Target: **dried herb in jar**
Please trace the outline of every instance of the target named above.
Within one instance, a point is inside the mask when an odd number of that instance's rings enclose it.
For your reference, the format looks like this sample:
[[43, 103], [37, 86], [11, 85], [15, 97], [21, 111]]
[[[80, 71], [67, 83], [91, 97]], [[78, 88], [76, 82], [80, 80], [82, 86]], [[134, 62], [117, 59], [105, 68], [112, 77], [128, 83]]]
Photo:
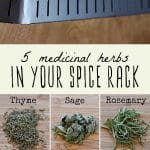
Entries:
[[126, 146], [132, 150], [134, 149], [134, 142], [136, 141], [143, 145], [143, 137], [146, 133], [147, 129], [148, 129], [149, 125], [144, 122], [145, 121], [140, 120], [140, 114], [135, 111], [137, 110], [133, 110], [135, 109], [130, 110], [126, 108], [121, 108], [123, 109], [120, 109], [117, 115], [113, 118], [111, 118], [107, 119], [106, 123], [102, 127], [109, 130], [112, 135], [114, 139], [114, 146], [113, 150], [116, 150], [119, 145], [124, 146]]
[[39, 132], [36, 128], [40, 119], [40, 115], [37, 113], [35, 109], [31, 108], [29, 109], [25, 109], [21, 111], [17, 110], [13, 110], [10, 114], [6, 113], [4, 117], [5, 121], [5, 122], [3, 125], [3, 130], [11, 143], [15, 144], [18, 149], [21, 150], [29, 150], [34, 149], [35, 146], [38, 145], [39, 141]]
[[59, 135], [63, 137], [66, 141], [72, 144], [82, 144], [84, 139], [88, 136], [95, 133], [97, 127], [97, 123], [96, 119], [92, 116], [86, 116], [88, 117], [81, 115], [83, 114], [78, 113], [71, 116], [67, 115], [64, 116], [60, 122], [60, 124], [59, 125], [54, 127], [53, 130], [55, 134], [55, 135]]

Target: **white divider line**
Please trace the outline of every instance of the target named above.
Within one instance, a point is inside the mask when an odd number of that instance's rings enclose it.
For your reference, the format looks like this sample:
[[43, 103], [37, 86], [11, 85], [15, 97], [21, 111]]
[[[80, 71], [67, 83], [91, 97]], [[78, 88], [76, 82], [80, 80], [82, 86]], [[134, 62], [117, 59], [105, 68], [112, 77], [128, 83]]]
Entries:
[[49, 121], [50, 119], [49, 126], [49, 145], [50, 143], [49, 148], [51, 150], [51, 141], [52, 143], [51, 134], [51, 113], [52, 115], [51, 110], [52, 110], [51, 105], [51, 94], [49, 94]]
[[101, 94], [99, 94], [99, 150], [101, 150]]

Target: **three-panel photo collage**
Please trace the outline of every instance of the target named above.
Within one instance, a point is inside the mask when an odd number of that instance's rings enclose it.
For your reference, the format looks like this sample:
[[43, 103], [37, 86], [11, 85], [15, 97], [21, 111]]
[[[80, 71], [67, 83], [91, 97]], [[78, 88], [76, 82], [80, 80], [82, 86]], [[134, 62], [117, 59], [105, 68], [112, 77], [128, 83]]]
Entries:
[[150, 139], [150, 115], [149, 111], [150, 103], [150, 95], [131, 95], [95, 94], [84, 94], [78, 95], [74, 94], [56, 95], [48, 95], [39, 94], [33, 95], [29, 94], [23, 95], [17, 94], [13, 95], [0, 95], [0, 150], [80, 150], [120, 150], [133, 149], [140, 150], [142, 149], [149, 150], [150, 144], [149, 137]]
[[[146, 71], [141, 70], [142, 77], [140, 89], [146, 90], [143, 79], [147, 79], [146, 85], [149, 85], [149, 56], [147, 51], [145, 53], [143, 44], [148, 44], [147, 50], [149, 49], [150, 39], [150, 0], [0, 0], [0, 51], [1, 49], [0, 59], [2, 63], [0, 67], [1, 71], [0, 77], [1, 81], [0, 98], [0, 150], [150, 150], [150, 94], [123, 94], [120, 92], [132, 93], [132, 88], [127, 86], [123, 89], [122, 84], [124, 82], [132, 83], [126, 79], [131, 75], [135, 75], [137, 70], [135, 68], [133, 73], [130, 72], [129, 63], [138, 65], [138, 62], [142, 62], [143, 66], [146, 66]], [[67, 56], [71, 50], [73, 57], [78, 54], [74, 51], [78, 51], [79, 56], [83, 54], [79, 47], [82, 45], [82, 51], [92, 51], [93, 55], [98, 55], [97, 50], [106, 52], [102, 45], [106, 45], [107, 53], [114, 56], [109, 60], [109, 56], [105, 57], [103, 62], [98, 62], [101, 68], [104, 63], [108, 65], [113, 61], [113, 67], [118, 63], [113, 60], [116, 54], [116, 50], [120, 51], [119, 58], [122, 52], [129, 48], [129, 53], [125, 54], [128, 55], [131, 61], [123, 62], [123, 66], [128, 65], [125, 71], [119, 68], [118, 73], [114, 74], [114, 83], [117, 83], [115, 76], [121, 81], [121, 87], [115, 89], [112, 85], [111, 94], [101, 94], [109, 87], [102, 89], [90, 87], [89, 91], [84, 87], [75, 92], [73, 87], [68, 87], [72, 89], [74, 94], [70, 94], [69, 89], [63, 88], [59, 89], [63, 94], [59, 94], [58, 89], [55, 91], [49, 87], [47, 94], [41, 94], [47, 91], [42, 87], [37, 87], [37, 89], [24, 87], [24, 85], [28, 85], [31, 79], [29, 73], [37, 77], [37, 83], [40, 79], [38, 69], [27, 71], [26, 66], [32, 69], [31, 65], [38, 65], [37, 59], [38, 53], [42, 53], [41, 57], [45, 57], [47, 61], [40, 62], [40, 65], [50, 64], [49, 65], [57, 64], [51, 61], [56, 52], [52, 45], [59, 46], [61, 51]], [[23, 73], [22, 65], [24, 64], [27, 75], [19, 73], [18, 68], [17, 69], [18, 76], [16, 81], [21, 80], [25, 77], [23, 85], [20, 89], [13, 87], [11, 90], [7, 83], [11, 80], [5, 72], [8, 68], [12, 78], [16, 76], [11, 72], [9, 67], [15, 65], [15, 61]], [[76, 71], [72, 70], [73, 73], [78, 72], [80, 76], [74, 77], [84, 83], [84, 78], [89, 71], [93, 72], [93, 68], [89, 69], [83, 68], [87, 71], [81, 74], [80, 68]], [[68, 56], [60, 61], [60, 67], [69, 65]], [[140, 58], [136, 52], [137, 48], [140, 52], [141, 59], [134, 63], [134, 58]], [[31, 93], [30, 88], [37, 94], [14, 94], [17, 93]], [[95, 58], [89, 58], [92, 66], [96, 65], [96, 63], [92, 63]], [[71, 66], [78, 66], [71, 58]], [[101, 74], [105, 77], [108, 73], [100, 70]], [[59, 73], [53, 75], [57, 80], [60, 76]], [[43, 66], [41, 70], [47, 74], [51, 73], [45, 70]], [[87, 62], [81, 61], [80, 63], [86, 66]], [[47, 50], [50, 59], [44, 54]], [[133, 86], [135, 93], [139, 90]], [[118, 46], [112, 50], [113, 44]], [[110, 68], [110, 77], [112, 77], [112, 71]], [[67, 44], [68, 49], [62, 47]], [[92, 80], [93, 75], [87, 77]], [[14, 51], [14, 44], [15, 46], [18, 51]], [[133, 48], [127, 46], [133, 44]], [[122, 79], [125, 73], [127, 78], [123, 78]], [[50, 80], [45, 78], [42, 81]], [[94, 94], [89, 94], [94, 90]], [[98, 48], [93, 47], [97, 44]], [[118, 65], [122, 64], [119, 60]], [[20, 61], [23, 55], [24, 59]], [[138, 92], [140, 93], [144, 92], [142, 90]], [[8, 47], [4, 47], [6, 43]], [[65, 69], [64, 76], [67, 71]], [[5, 91], [8, 87], [9, 91]], [[5, 51], [6, 48], [10, 51]], [[34, 54], [29, 52], [34, 51]], [[145, 54], [148, 57], [144, 58]], [[40, 73], [45, 77], [45, 74]], [[67, 75], [65, 80], [68, 80]], [[133, 77], [132, 80], [136, 81]], [[103, 80], [102, 82], [108, 82]]]

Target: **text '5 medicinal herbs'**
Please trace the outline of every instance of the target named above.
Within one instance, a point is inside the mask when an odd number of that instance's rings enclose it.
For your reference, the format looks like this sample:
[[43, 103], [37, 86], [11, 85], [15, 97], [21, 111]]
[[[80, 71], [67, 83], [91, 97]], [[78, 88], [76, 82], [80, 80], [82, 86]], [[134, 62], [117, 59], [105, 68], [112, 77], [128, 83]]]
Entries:
[[86, 116], [88, 117], [81, 115], [83, 114], [78, 113], [71, 116], [67, 115], [66, 115], [62, 118], [59, 125], [53, 128], [55, 135], [59, 135], [63, 137], [65, 140], [66, 141], [72, 144], [82, 144], [84, 139], [88, 136], [95, 133], [96, 130], [98, 125], [96, 119], [92, 116]]
[[37, 144], [38, 146], [38, 144], [40, 140], [39, 136], [39, 132], [37, 129], [38, 121], [40, 120], [40, 116], [33, 107], [29, 109], [19, 110], [13, 110], [10, 114], [6, 113], [4, 117], [5, 121], [5, 122], [3, 125], [3, 130], [11, 143], [15, 145], [20, 150], [29, 150], [34, 149]]
[[116, 150], [119, 145], [122, 146], [126, 146], [132, 150], [134, 150], [134, 144], [136, 141], [143, 145], [143, 137], [146, 133], [146, 132], [149, 127], [149, 125], [144, 122], [145, 121], [140, 120], [140, 114], [134, 110], [135, 109], [130, 110], [126, 108], [121, 108], [123, 109], [120, 109], [116, 116], [113, 118], [109, 118], [102, 127], [109, 130], [113, 137], [114, 141], [114, 146], [113, 150]]

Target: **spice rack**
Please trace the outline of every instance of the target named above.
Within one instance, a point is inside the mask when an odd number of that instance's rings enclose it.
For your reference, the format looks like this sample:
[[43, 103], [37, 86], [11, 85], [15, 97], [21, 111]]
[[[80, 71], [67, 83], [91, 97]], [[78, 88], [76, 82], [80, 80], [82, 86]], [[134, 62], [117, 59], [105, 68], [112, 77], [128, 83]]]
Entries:
[[19, 23], [24, 24], [36, 23], [49, 22], [57, 21], [74, 20], [83, 19], [94, 18], [107, 17], [111, 17], [136, 14], [145, 13], [146, 13], [150, 12], [150, 0], [1, 0], [0, 5], [0, 21], [3, 22]]

